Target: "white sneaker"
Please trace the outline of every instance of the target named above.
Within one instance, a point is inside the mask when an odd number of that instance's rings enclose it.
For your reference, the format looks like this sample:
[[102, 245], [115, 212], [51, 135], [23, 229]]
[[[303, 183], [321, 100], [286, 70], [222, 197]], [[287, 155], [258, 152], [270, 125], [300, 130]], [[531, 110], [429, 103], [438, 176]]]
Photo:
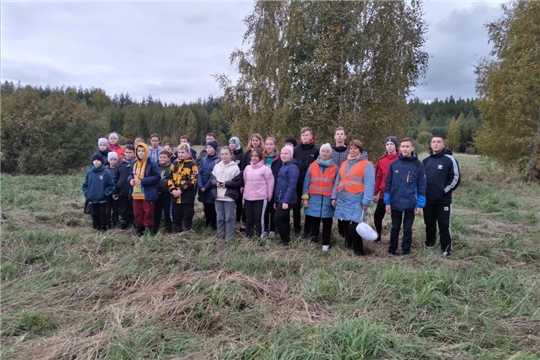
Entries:
[[268, 238], [274, 238], [275, 236], [275, 232], [274, 231], [270, 231], [268, 236], [270, 237]]
[[261, 235], [261, 239], [263, 239], [267, 237], [268, 237], [268, 232], [264, 231]]
[[323, 245], [322, 247], [322, 251], [326, 251], [325, 252], [329, 250], [329, 245]]

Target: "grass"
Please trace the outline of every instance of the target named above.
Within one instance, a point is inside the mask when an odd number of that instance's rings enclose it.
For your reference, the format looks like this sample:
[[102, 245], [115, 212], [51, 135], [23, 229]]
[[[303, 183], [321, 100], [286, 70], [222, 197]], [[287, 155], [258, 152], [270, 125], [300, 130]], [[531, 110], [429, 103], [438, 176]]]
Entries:
[[8, 217], [1, 222], [1, 326], [2, 358], [11, 359], [335, 359], [540, 359], [540, 187], [520, 182], [519, 178], [476, 156], [459, 156], [464, 180], [454, 196], [453, 218], [454, 252], [452, 258], [443, 258], [436, 249], [423, 249], [424, 231], [421, 216], [414, 221], [413, 254], [407, 257], [387, 257], [388, 229], [383, 232], [383, 245], [366, 244], [367, 257], [356, 257], [343, 247], [343, 241], [334, 233], [335, 246], [326, 254], [317, 246], [297, 238], [287, 250], [272, 240], [264, 244], [238, 236], [229, 244], [219, 243], [213, 233], [204, 230], [198, 210], [195, 234], [183, 236], [161, 234], [139, 238], [117, 229], [104, 234], [92, 231], [89, 216], [83, 214], [84, 201], [80, 194], [81, 177], [15, 177], [2, 174], [2, 213]]

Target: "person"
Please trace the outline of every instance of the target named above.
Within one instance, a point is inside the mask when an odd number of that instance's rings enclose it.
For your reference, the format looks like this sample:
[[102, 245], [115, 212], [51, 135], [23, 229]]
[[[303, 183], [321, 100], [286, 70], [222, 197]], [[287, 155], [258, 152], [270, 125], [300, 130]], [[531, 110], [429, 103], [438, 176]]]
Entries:
[[372, 202], [377, 204], [374, 214], [374, 223], [376, 231], [378, 235], [377, 239], [374, 241], [377, 243], [381, 243], [382, 223], [386, 211], [384, 201], [384, 197], [387, 174], [391, 163], [397, 159], [399, 155], [397, 151], [398, 147], [398, 138], [394, 136], [388, 136], [385, 140], [385, 153], [377, 160], [376, 167], [375, 195]]
[[150, 143], [151, 147], [149, 149], [149, 159], [155, 163], [156, 164], [158, 164], [159, 160], [159, 154], [163, 149], [160, 145], [160, 136], [156, 133], [155, 133], [150, 136]]
[[117, 197], [120, 217], [120, 227], [123, 231], [135, 225], [134, 222], [132, 202], [130, 201], [132, 188], [129, 182], [129, 176], [133, 173], [132, 169], [133, 161], [135, 156], [134, 153], [135, 149], [133, 145], [127, 145], [124, 149], [124, 159], [118, 166], [118, 168], [114, 176], [115, 190], [113, 196]]
[[155, 203], [154, 220], [154, 225], [158, 231], [160, 227], [162, 214], [164, 218], [165, 230], [168, 234], [172, 232], [171, 198], [169, 190], [168, 182], [171, 166], [171, 160], [170, 162], [171, 153], [165, 149], [160, 152], [158, 160], [158, 170], [160, 174], [160, 179], [158, 187], [158, 198]]
[[[300, 170], [299, 179], [296, 189], [297, 189], [297, 198], [300, 200], [303, 188], [303, 180], [310, 164], [318, 158], [319, 154], [319, 150], [314, 141], [311, 128], [305, 127], [301, 129], [300, 144], [294, 148], [294, 157], [298, 162]], [[293, 207], [293, 221], [295, 234], [300, 234], [301, 230], [301, 214], [302, 202], [297, 200]], [[305, 217], [304, 222], [304, 236], [309, 237], [311, 226], [309, 217]]]
[[210, 227], [215, 230], [217, 227], [216, 221], [217, 223], [214, 200], [215, 200], [211, 178], [212, 171], [219, 159], [218, 152], [217, 154], [218, 145], [216, 141], [209, 141], [206, 146], [206, 155], [202, 160], [199, 169], [197, 181], [199, 200], [203, 204], [205, 217], [206, 227]]
[[[108, 197], [107, 208], [107, 213], [108, 227], [109, 229], [113, 228], [117, 226], [119, 222], [119, 207], [118, 196], [113, 194]], [[113, 182], [115, 185], [116, 190], [116, 182], [114, 181], [116, 174], [118, 171], [118, 165], [119, 157], [116, 152], [112, 151], [108, 153], [108, 162], [109, 164], [106, 168], [110, 171], [113, 178]]]
[[121, 162], [123, 161], [123, 156], [124, 150], [121, 145], [120, 147], [119, 141], [119, 137], [117, 133], [113, 132], [108, 136], [109, 145], [108, 147], [110, 151], [115, 152], [116, 152], [118, 157], [118, 161]]
[[192, 148], [191, 146], [190, 139], [188, 135], [182, 135], [180, 138], [180, 144], [185, 144], [189, 145], [190, 152], [192, 156], [193, 160], [197, 158], [197, 151]]
[[[259, 133], [255, 133], [251, 135], [249, 143], [247, 150], [244, 154], [242, 160], [240, 164], [240, 171], [244, 171], [247, 166], [251, 164], [251, 153], [253, 149], [260, 149], [262, 153], [262, 137]], [[242, 214], [240, 229], [241, 233], [246, 231], [246, 212], [244, 207]], [[242, 193], [242, 188], [241, 191]]]
[[155, 202], [158, 198], [158, 185], [160, 176], [157, 164], [149, 159], [149, 151], [148, 146], [144, 143], [139, 143], [135, 149], [135, 161], [132, 167], [134, 172], [128, 178], [129, 182], [132, 187], [132, 204], [136, 228], [136, 234], [140, 236], [144, 235], [145, 229], [153, 236], [157, 231], [154, 225], [154, 218]]
[[173, 231], [176, 233], [192, 231], [192, 226], [194, 214], [194, 204], [197, 186], [198, 166], [197, 166], [187, 143], [181, 143], [177, 149], [177, 162], [171, 165], [168, 182], [169, 190], [172, 197], [172, 206], [174, 226]]
[[384, 199], [386, 207], [386, 213], [391, 214], [392, 224], [388, 253], [391, 255], [397, 255], [398, 240], [400, 230], [403, 222], [402, 255], [410, 254], [412, 241], [412, 228], [415, 216], [420, 213], [425, 204], [426, 184], [426, 178], [423, 164], [417, 157], [412, 139], [408, 138], [403, 138], [400, 143], [400, 153], [397, 160], [391, 163], [386, 179]]
[[134, 147], [136, 148], [138, 144], [143, 143], [145, 143], [144, 139], [141, 137], [137, 137], [134, 142]]
[[423, 211], [426, 228], [426, 247], [432, 247], [436, 245], [437, 223], [439, 228], [441, 251], [444, 256], [450, 256], [452, 249], [452, 240], [450, 230], [450, 221], [452, 209], [452, 193], [460, 185], [460, 173], [459, 164], [453, 156], [451, 151], [445, 148], [444, 138], [440, 136], [434, 136], [431, 140], [430, 146], [431, 148], [430, 155], [423, 160], [426, 174], [427, 185], [426, 196], [426, 204]]
[[287, 137], [284, 142], [284, 145], [288, 145], [293, 147], [294, 148], [298, 145], [296, 139], [293, 137]]
[[103, 166], [104, 160], [101, 154], [95, 153], [92, 157], [92, 164], [93, 164], [87, 172], [82, 187], [82, 192], [89, 203], [91, 208], [91, 213], [93, 228], [102, 231], [106, 231], [108, 227], [107, 215], [106, 211], [107, 207], [107, 198], [114, 192], [114, 183], [111, 173]]
[[233, 159], [234, 154], [231, 148], [223, 146], [220, 150], [220, 155], [221, 161], [214, 166], [211, 179], [213, 187], [215, 190], [215, 209], [217, 220], [217, 225], [218, 239], [223, 240], [230, 240], [234, 234], [235, 218], [234, 210], [236, 206], [235, 201], [238, 197], [239, 189], [243, 183], [240, 176], [241, 173], [237, 164]]
[[[200, 169], [200, 166], [202, 161], [207, 155], [207, 153], [206, 148], [204, 149], [202, 149], [196, 161]], [[213, 141], [217, 143], [216, 141], [217, 137], [214, 133], [211, 132], [206, 135], [206, 144], [207, 144], [211, 141]]]
[[[271, 169], [274, 179], [274, 183], [277, 179], [278, 174], [282, 164], [282, 162], [279, 156], [279, 152], [276, 148], [276, 140], [272, 137], [268, 137], [265, 141], [263, 156], [265, 165]], [[262, 236], [263, 238], [267, 236], [270, 238], [275, 238], [275, 229], [274, 216], [275, 210], [273, 205], [273, 201], [270, 200], [266, 207], [264, 216], [263, 231]]]
[[310, 234], [312, 241], [319, 242], [320, 228], [321, 220], [323, 225], [322, 240], [322, 251], [328, 251], [330, 247], [331, 230], [334, 213], [334, 209], [332, 205], [331, 198], [337, 173], [337, 167], [333, 162], [331, 157], [332, 149], [331, 144], [327, 143], [321, 146], [317, 160], [311, 163], [305, 176], [303, 184], [303, 194], [302, 196], [306, 217], [310, 217], [311, 225]]
[[345, 241], [346, 248], [352, 248], [356, 255], [365, 255], [362, 238], [356, 231], [357, 225], [364, 220], [365, 212], [373, 199], [375, 180], [375, 173], [373, 165], [368, 159], [367, 155], [360, 140], [355, 139], [350, 142], [348, 149], [349, 153], [348, 158], [342, 163], [336, 178], [332, 194], [332, 205], [335, 209], [335, 217], [343, 222]]
[[[238, 166], [240, 169], [240, 165], [243, 158], [244, 153], [242, 148], [238, 137], [231, 137], [229, 140], [229, 147], [232, 150], [234, 155], [233, 160]], [[236, 207], [235, 218], [236, 222], [240, 222], [242, 220], [243, 208], [243, 199], [242, 192], [238, 190], [238, 196], [236, 200], [235, 199]]]
[[[102, 164], [105, 168], [109, 163], [108, 162], [108, 153], [110, 152], [109, 147], [108, 149], [109, 144], [108, 140], [105, 138], [99, 138], [98, 141], [98, 146], [95, 152], [96, 153], [98, 153], [102, 156], [104, 163]], [[91, 163], [92, 165], [92, 160]]]
[[274, 178], [271, 169], [264, 164], [262, 151], [258, 148], [254, 148], [250, 150], [251, 158], [251, 164], [246, 167], [243, 172], [245, 209], [246, 217], [246, 236], [250, 237], [254, 235], [261, 237], [263, 227], [265, 208], [270, 200], [271, 201], [274, 188]]
[[287, 145], [282, 148], [280, 154], [283, 165], [279, 171], [274, 191], [274, 206], [275, 210], [274, 219], [275, 225], [284, 246], [290, 245], [290, 209], [298, 201], [296, 188], [300, 171], [298, 161], [293, 158], [294, 150], [291, 146]]
[[[334, 137], [335, 143], [332, 147], [332, 160], [339, 170], [341, 165], [347, 158], [349, 153], [347, 145], [345, 141], [347, 137], [346, 132], [344, 128], [340, 126], [334, 130]], [[344, 236], [346, 227], [345, 223], [338, 219], [338, 232], [343, 238]]]
[[169, 160], [171, 164], [175, 162], [177, 158], [176, 153], [176, 151], [173, 151], [173, 146], [172, 142], [165, 142], [164, 147], [163, 145], [163, 150], [167, 151], [170, 155], [170, 159]]

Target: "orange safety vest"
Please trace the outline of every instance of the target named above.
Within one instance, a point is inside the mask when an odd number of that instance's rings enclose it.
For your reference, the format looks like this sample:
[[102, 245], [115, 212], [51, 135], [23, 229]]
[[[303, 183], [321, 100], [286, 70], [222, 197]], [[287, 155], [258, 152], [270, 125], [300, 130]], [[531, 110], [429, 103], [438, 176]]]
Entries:
[[334, 163], [331, 166], [327, 167], [324, 173], [321, 172], [321, 166], [315, 162], [310, 165], [309, 171], [310, 177], [310, 181], [308, 189], [308, 193], [315, 195], [331, 196], [333, 189], [337, 171], [337, 167]]
[[340, 181], [338, 185], [338, 192], [345, 190], [349, 193], [360, 193], [364, 191], [364, 177], [365, 169], [369, 161], [367, 160], [361, 160], [351, 167], [347, 173], [346, 168], [348, 163], [348, 159], [340, 166]]

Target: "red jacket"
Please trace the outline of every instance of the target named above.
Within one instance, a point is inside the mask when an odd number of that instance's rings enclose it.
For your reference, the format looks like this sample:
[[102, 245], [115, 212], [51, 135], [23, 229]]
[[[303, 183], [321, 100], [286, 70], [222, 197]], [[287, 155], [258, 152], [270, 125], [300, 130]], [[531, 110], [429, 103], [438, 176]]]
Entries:
[[386, 153], [380, 157], [377, 162], [376, 167], [376, 174], [375, 189], [374, 194], [375, 196], [379, 195], [381, 198], [384, 197], [386, 180], [389, 168], [391, 163], [397, 159], [400, 153], [398, 153], [391, 155]]

